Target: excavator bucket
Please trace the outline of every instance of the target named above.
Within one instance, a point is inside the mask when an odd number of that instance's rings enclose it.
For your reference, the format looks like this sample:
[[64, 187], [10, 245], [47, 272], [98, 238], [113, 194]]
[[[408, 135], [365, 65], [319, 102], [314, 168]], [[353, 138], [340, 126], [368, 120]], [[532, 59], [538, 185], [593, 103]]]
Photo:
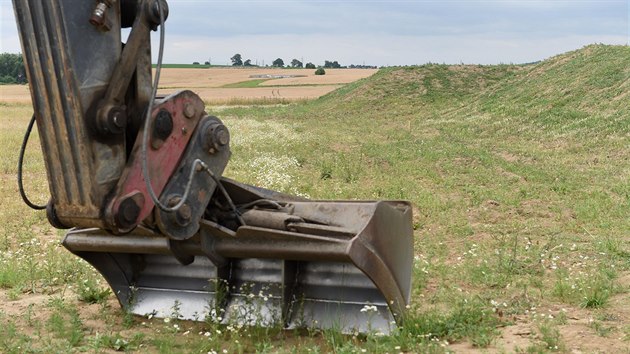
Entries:
[[214, 321], [224, 323], [266, 326], [332, 328], [348, 333], [354, 331], [387, 333], [401, 320], [406, 306], [409, 302], [413, 249], [410, 204], [399, 201], [305, 201], [225, 179], [223, 183], [237, 205], [258, 205], [242, 215], [247, 225], [233, 231], [207, 220], [202, 221], [199, 233], [185, 242], [175, 242], [144, 228], [124, 236], [114, 236], [97, 229], [69, 231], [63, 242], [64, 246], [93, 265], [105, 277], [124, 308], [137, 315]]

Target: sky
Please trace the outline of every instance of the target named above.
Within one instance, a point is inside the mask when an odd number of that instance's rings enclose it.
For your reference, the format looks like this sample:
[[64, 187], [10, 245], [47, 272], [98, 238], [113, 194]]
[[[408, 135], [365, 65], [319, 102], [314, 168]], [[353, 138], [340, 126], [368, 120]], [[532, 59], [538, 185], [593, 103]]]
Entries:
[[[540, 60], [594, 43], [627, 45], [630, 39], [629, 0], [440, 0], [202, 0], [169, 0], [170, 15], [166, 23], [165, 63], [188, 63], [209, 61], [213, 64], [229, 64], [232, 56], [237, 53], [257, 64], [270, 64], [275, 58], [282, 58], [286, 64], [295, 59], [320, 65], [326, 60], [337, 61], [342, 65], [359, 64], [382, 66], [423, 64], [427, 63], [470, 64], [526, 63]], [[0, 0], [0, 52], [21, 52], [11, 1]], [[158, 35], [153, 34], [154, 57], [158, 44]]]

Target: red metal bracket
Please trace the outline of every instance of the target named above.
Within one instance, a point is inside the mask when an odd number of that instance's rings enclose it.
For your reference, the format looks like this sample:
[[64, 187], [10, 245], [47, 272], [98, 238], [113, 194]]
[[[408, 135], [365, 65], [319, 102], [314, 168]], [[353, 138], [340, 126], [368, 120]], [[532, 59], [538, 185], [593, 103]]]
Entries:
[[[159, 197], [178, 165], [180, 160], [201, 117], [205, 115], [203, 102], [197, 95], [190, 91], [183, 91], [167, 97], [157, 104], [152, 113], [147, 151], [148, 172], [154, 192]], [[129, 232], [150, 215], [155, 205], [148, 192], [142, 171], [142, 138], [145, 131], [141, 128], [124, 171], [117, 185], [114, 196], [109, 203], [104, 216], [104, 220], [110, 231], [120, 234]]]

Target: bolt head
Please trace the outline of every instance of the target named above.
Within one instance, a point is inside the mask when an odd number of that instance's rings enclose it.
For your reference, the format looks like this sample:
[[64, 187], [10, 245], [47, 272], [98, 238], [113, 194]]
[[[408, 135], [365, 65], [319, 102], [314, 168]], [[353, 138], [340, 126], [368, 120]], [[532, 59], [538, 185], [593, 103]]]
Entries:
[[189, 119], [193, 118], [196, 114], [196, 110], [193, 104], [189, 103], [186, 103], [184, 109], [184, 116]]
[[215, 131], [215, 142], [221, 146], [226, 146], [229, 142], [229, 133], [225, 127], [226, 126], [220, 125]]
[[178, 211], [178, 217], [186, 221], [190, 221], [192, 217], [192, 211], [189, 205], [188, 204], [184, 204]]
[[169, 111], [162, 109], [158, 113], [153, 123], [154, 124], [154, 128], [153, 134], [155, 138], [162, 140], [166, 140], [171, 134], [173, 130], [173, 120], [171, 115]]
[[116, 220], [119, 227], [124, 228], [130, 227], [135, 224], [140, 214], [141, 210], [141, 205], [132, 197], [127, 197], [120, 203], [118, 208], [118, 212], [116, 216]]

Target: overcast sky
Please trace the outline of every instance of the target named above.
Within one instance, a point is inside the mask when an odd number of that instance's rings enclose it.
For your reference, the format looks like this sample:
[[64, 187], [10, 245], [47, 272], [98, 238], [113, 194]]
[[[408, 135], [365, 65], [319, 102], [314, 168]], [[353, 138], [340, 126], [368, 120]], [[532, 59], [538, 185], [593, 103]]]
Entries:
[[[440, 1], [410, 0], [233, 0], [216, 1], [195, 0], [170, 0], [170, 16], [166, 24], [165, 63], [187, 63], [211, 60], [212, 64], [227, 64], [236, 52], [258, 64], [269, 64], [279, 56], [288, 64], [293, 58], [321, 65], [324, 60], [337, 61], [341, 64], [394, 65], [422, 64], [427, 62], [448, 63], [525, 63], [539, 60], [592, 43], [628, 44], [630, 29], [628, 0], [485, 0], [444, 0]], [[0, 0], [1, 37], [0, 52], [21, 52], [10, 0]]]

